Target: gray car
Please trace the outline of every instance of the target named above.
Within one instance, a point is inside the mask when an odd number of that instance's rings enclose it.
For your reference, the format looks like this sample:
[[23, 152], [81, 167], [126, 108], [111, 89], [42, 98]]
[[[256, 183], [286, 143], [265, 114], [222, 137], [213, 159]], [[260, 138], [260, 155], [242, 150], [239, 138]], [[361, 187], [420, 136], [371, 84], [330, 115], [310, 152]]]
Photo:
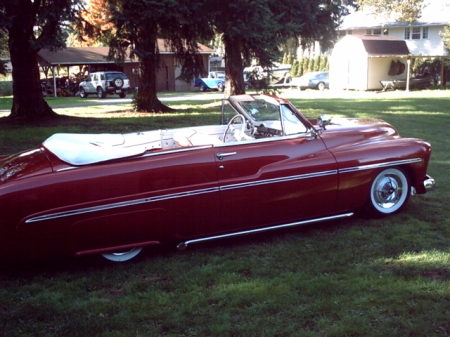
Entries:
[[82, 82], [80, 84], [79, 89], [80, 97], [86, 98], [91, 94], [96, 94], [100, 98], [105, 98], [109, 94], [118, 94], [120, 98], [124, 98], [130, 91], [130, 85], [129, 80], [124, 73], [115, 71], [105, 71], [101, 72], [96, 72], [89, 74], [87, 78]]
[[329, 72], [310, 72], [300, 77], [292, 79], [291, 84], [293, 86], [298, 86], [299, 89], [302, 90], [309, 88], [316, 89], [323, 91], [325, 88], [329, 88]]

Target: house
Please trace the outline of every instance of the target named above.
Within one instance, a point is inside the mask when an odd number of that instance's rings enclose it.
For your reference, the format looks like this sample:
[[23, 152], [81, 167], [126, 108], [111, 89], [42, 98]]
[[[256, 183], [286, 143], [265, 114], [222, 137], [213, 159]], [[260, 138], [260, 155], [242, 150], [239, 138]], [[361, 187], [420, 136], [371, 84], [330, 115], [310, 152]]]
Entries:
[[[404, 40], [390, 36], [360, 35], [347, 35], [336, 43], [330, 58], [330, 89], [335, 90], [349, 89], [354, 90], [378, 90], [383, 88], [380, 81], [384, 80], [405, 79], [407, 76], [407, 59], [409, 52], [406, 42]], [[394, 72], [392, 68], [396, 68]]]
[[352, 13], [344, 17], [343, 21], [338, 30], [338, 34], [342, 37], [348, 35], [360, 35], [365, 34], [372, 35], [389, 36], [405, 40], [409, 50], [412, 55], [420, 55], [440, 56], [449, 55], [445, 48], [441, 37], [439, 33], [443, 31], [445, 27], [450, 24], [450, 0], [425, 0], [421, 15], [421, 17], [411, 24], [397, 21], [393, 14], [388, 19], [382, 16], [378, 16], [370, 10], [358, 11]]
[[[109, 52], [109, 47], [80, 47], [78, 48], [68, 48], [54, 52], [47, 49], [43, 49], [38, 52], [38, 61], [40, 66], [44, 71], [46, 76], [53, 77], [52, 82], [56, 88], [57, 84], [55, 79], [59, 68], [64, 67], [69, 71], [79, 73], [112, 70], [120, 71], [124, 72], [129, 79], [131, 88], [139, 87], [139, 60], [126, 58], [122, 64], [117, 64], [113, 61], [106, 60]], [[161, 66], [157, 75], [157, 91], [181, 91], [194, 89], [194, 82], [188, 83], [177, 79], [181, 72], [181, 68], [176, 62], [175, 55], [162, 40], [158, 40], [158, 47], [160, 51]], [[205, 67], [205, 74], [208, 70], [209, 58], [215, 51], [203, 45], [199, 44], [199, 52], [203, 58], [203, 63]], [[76, 67], [74, 71], [72, 67]]]

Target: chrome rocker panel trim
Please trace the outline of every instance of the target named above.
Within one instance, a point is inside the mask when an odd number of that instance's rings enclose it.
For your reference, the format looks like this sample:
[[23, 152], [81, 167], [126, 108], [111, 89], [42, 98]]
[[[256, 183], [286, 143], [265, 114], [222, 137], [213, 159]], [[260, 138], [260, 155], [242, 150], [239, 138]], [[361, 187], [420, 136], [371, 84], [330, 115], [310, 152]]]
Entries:
[[319, 218], [307, 220], [291, 223], [279, 225], [260, 228], [256, 229], [237, 232], [214, 236], [195, 239], [182, 242], [177, 245], [178, 250], [185, 250], [189, 244], [191, 244], [219, 239], [240, 236], [245, 235], [267, 231], [284, 228], [292, 227], [314, 223], [319, 222], [336, 219], [344, 218], [352, 216], [354, 212], [347, 213], [338, 215]]

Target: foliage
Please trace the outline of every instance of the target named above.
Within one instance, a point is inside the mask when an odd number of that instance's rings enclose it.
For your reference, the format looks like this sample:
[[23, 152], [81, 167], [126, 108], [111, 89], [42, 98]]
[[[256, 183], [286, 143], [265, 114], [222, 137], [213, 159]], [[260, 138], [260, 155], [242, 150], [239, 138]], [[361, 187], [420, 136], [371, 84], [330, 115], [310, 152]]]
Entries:
[[0, 81], [0, 96], [11, 96], [12, 94], [12, 82], [10, 81], [2, 81], [4, 80]]
[[[102, 0], [92, 4], [97, 7], [96, 13], [100, 13], [100, 18], [91, 15], [88, 19], [92, 24], [85, 26], [95, 32], [100, 32], [104, 35], [109, 37], [110, 57], [121, 63], [127, 57], [140, 59], [140, 86], [134, 102], [137, 110], [142, 111], [171, 111], [157, 99], [156, 74], [160, 66], [160, 47], [157, 42], [162, 38], [168, 49], [174, 52], [178, 63], [181, 67], [180, 79], [191, 81], [194, 75], [200, 74], [204, 68], [201, 57], [198, 53], [198, 48], [197, 40], [212, 39], [213, 32], [205, 22], [205, 15], [202, 9], [202, 1], [193, 1], [184, 0], [180, 1], [170, 0], [159, 1], [121, 0], [107, 0], [109, 13], [103, 13], [101, 7]], [[89, 30], [85, 33], [90, 34]]]
[[364, 8], [370, 7], [372, 9], [380, 16], [388, 18], [393, 15], [396, 21], [407, 22], [411, 24], [413, 22], [420, 18], [423, 6], [424, 0], [410, 0], [406, 1], [402, 0], [357, 0], [358, 5]]
[[244, 64], [248, 64], [252, 60], [256, 60], [258, 64], [264, 68], [270, 68], [276, 60], [280, 59], [280, 46], [287, 42], [290, 38], [299, 38], [303, 47], [319, 40], [324, 49], [328, 49], [336, 35], [336, 29], [342, 10], [341, 1], [284, 0], [280, 1], [258, 0], [250, 2], [239, 0], [232, 0], [225, 2], [217, 0], [208, 0], [205, 10], [211, 14], [210, 21], [216, 32], [222, 36], [222, 40], [225, 47], [227, 83], [226, 88], [226, 95], [245, 93], [242, 75]]
[[10, 117], [31, 119], [35, 118], [54, 117], [54, 113], [44, 100], [42, 94], [37, 56], [38, 51], [43, 48], [57, 50], [65, 47], [66, 29], [67, 24], [76, 20], [76, 12], [81, 5], [80, 0], [52, 0], [44, 1], [22, 0], [0, 0], [0, 30], [3, 36], [8, 35], [8, 43], [12, 66], [13, 88], [14, 99]]
[[323, 54], [317, 56], [314, 58], [310, 58], [305, 56], [298, 60], [294, 60], [292, 64], [291, 75], [293, 77], [299, 77], [306, 73], [314, 71], [329, 71], [328, 59], [327, 55]]
[[450, 25], [445, 27], [443, 32], [440, 32], [440, 34], [443, 40], [444, 45], [448, 52], [450, 52]]

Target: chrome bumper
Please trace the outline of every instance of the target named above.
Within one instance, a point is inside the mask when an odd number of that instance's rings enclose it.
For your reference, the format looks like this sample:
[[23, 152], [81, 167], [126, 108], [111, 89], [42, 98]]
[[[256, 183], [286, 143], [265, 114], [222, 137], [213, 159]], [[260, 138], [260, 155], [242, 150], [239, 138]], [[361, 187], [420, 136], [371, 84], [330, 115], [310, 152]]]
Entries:
[[435, 184], [435, 180], [431, 177], [432, 176], [426, 175], [426, 179], [424, 181], [424, 186], [427, 190], [428, 189], [434, 188]]
[[[423, 183], [425, 188], [426, 189], [430, 189], [434, 188], [435, 184], [435, 180], [431, 177], [432, 176], [426, 175], [426, 178]], [[413, 186], [411, 189], [411, 195], [415, 195], [416, 194], [416, 190]]]

